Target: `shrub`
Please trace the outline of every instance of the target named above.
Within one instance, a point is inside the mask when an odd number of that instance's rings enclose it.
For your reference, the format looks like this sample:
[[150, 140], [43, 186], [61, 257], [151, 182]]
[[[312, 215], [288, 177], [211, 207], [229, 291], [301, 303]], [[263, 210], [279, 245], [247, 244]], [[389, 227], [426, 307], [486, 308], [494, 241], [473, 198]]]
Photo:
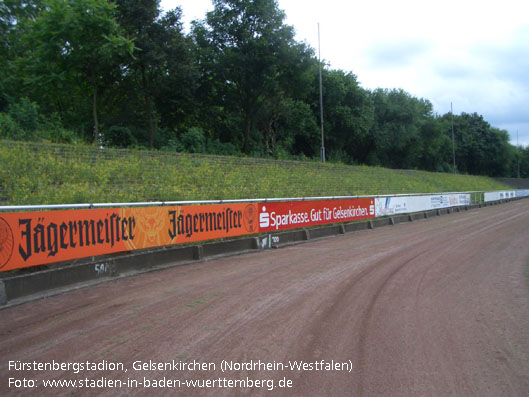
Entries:
[[48, 141], [52, 143], [67, 144], [73, 144], [78, 143], [79, 139], [78, 135], [74, 131], [65, 129], [62, 124], [60, 117], [55, 113], [47, 117], [45, 116], [41, 116], [41, 121], [38, 130], [37, 135], [43, 139]]
[[38, 105], [32, 102], [27, 98], [22, 98], [18, 103], [10, 105], [8, 109], [8, 112], [12, 119], [28, 134], [34, 133], [39, 125], [39, 109]]
[[231, 143], [225, 143], [221, 142], [217, 139], [210, 141], [208, 141], [207, 146], [207, 153], [215, 155], [232, 155], [234, 156], [240, 153], [235, 146]]
[[167, 144], [163, 147], [163, 151], [175, 152], [185, 152], [185, 148], [178, 138], [179, 137], [173, 137], [168, 140]]
[[191, 127], [185, 132], [181, 135], [180, 140], [186, 151], [190, 153], [205, 153], [205, 135], [202, 129], [197, 127]]
[[0, 138], [4, 138], [16, 140], [24, 138], [24, 132], [17, 123], [13, 120], [9, 114], [4, 113], [0, 113]]
[[103, 146], [108, 147], [114, 147], [123, 148], [132, 146], [136, 144], [137, 142], [129, 128], [122, 126], [112, 126], [103, 132], [102, 137], [102, 142]]
[[49, 130], [47, 134], [49, 139], [53, 143], [68, 144], [77, 143], [78, 139], [77, 135], [73, 131], [65, 129], [61, 127], [60, 127]]

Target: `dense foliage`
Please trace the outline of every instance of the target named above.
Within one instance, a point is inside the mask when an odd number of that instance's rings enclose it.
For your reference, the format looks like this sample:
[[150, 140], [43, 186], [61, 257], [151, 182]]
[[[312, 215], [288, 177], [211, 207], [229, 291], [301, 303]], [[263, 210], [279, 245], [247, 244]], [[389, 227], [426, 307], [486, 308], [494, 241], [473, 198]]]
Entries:
[[[105, 147], [140, 147], [186, 152], [292, 159], [318, 159], [320, 151], [319, 63], [312, 48], [295, 40], [293, 28], [285, 24], [285, 15], [274, 0], [213, 0], [214, 9], [201, 20], [194, 23], [189, 34], [183, 31], [180, 8], [162, 13], [158, 0], [32, 0], [3, 0], [0, 8], [0, 138], [31, 141], [40, 140], [56, 143], [92, 142]], [[366, 90], [360, 86], [354, 73], [322, 67], [325, 143], [328, 160], [350, 164], [363, 164], [397, 168], [452, 172], [452, 114], [435, 115], [428, 99], [419, 99], [402, 90]], [[507, 132], [493, 127], [479, 114], [453, 115], [457, 172], [495, 176], [529, 176], [529, 148], [516, 148], [509, 144]]]

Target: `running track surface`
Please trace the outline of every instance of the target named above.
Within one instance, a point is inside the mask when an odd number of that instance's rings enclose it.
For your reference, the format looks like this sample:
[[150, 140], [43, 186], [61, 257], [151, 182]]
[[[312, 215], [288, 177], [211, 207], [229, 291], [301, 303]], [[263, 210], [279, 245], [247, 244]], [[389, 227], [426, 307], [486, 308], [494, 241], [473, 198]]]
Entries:
[[[213, 260], [125, 278], [0, 310], [0, 395], [133, 395], [422, 396], [529, 396], [529, 282], [525, 274], [529, 258], [529, 199], [370, 230], [278, 249]], [[122, 363], [123, 370], [42, 371], [27, 367], [28, 363], [88, 363]], [[42, 381], [51, 379], [93, 382], [112, 379], [122, 381], [123, 387], [45, 389]], [[215, 370], [181, 369], [135, 370], [144, 363], [200, 363], [215, 365]], [[144, 381], [181, 380], [179, 388], [144, 388]], [[34, 379], [37, 389], [9, 387], [9, 380]], [[210, 381], [210, 388], [186, 387], [184, 381]], [[237, 369], [221, 372], [222, 360], [239, 364]], [[301, 361], [308, 365], [303, 371], [296, 367]], [[142, 382], [127, 386], [127, 378]], [[339, 362], [340, 370], [325, 365]], [[24, 363], [27, 370], [15, 370]]]

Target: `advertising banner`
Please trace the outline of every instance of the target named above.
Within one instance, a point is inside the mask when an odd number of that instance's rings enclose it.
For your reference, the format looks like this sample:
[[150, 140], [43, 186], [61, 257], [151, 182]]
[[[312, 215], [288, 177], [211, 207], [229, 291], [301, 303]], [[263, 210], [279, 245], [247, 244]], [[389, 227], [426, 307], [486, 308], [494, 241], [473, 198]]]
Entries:
[[312, 226], [366, 219], [375, 217], [375, 212], [374, 199], [370, 198], [361, 199], [328, 200], [316, 201], [300, 201], [265, 203], [259, 204], [259, 231], [264, 232], [284, 230]]
[[[229, 204], [175, 206], [133, 207], [98, 209], [10, 213], [0, 213], [0, 271], [4, 271], [70, 260], [148, 248], [246, 235], [262, 232], [269, 232], [388, 216], [470, 204], [472, 195], [465, 193], [404, 196], [350, 199]], [[485, 192], [485, 201], [529, 195], [529, 190]]]
[[414, 211], [409, 210], [409, 197], [379, 197], [375, 199], [376, 217], [388, 216], [412, 212]]
[[220, 205], [170, 206], [53, 211], [39, 212], [0, 213], [0, 271], [4, 271], [44, 264], [139, 249], [245, 235], [259, 232], [257, 204], [236, 204]]
[[529, 195], [529, 190], [519, 190], [515, 191], [515, 197], [528, 197]]
[[470, 194], [443, 194], [439, 195], [435, 195], [429, 196], [430, 198], [431, 209], [445, 208], [464, 205], [469, 205], [471, 200]]
[[514, 198], [517, 194], [513, 191], [496, 191], [494, 192], [485, 192], [484, 197], [485, 202], [496, 201], [505, 199]]
[[451, 207], [455, 206], [470, 205], [470, 194], [463, 193], [465, 194], [445, 194], [431, 195], [413, 196], [381, 197], [375, 199], [376, 213], [377, 217], [418, 212]]

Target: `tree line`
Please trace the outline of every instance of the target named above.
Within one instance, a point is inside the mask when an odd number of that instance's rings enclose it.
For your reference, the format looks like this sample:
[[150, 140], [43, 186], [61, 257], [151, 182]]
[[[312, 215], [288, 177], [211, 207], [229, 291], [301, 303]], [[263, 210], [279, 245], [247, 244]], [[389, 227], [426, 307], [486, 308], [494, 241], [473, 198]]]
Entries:
[[0, 137], [23, 140], [43, 140], [62, 143], [89, 142], [111, 147], [132, 147], [231, 155], [268, 156], [281, 159], [319, 159], [321, 142], [318, 70], [322, 66], [323, 120], [327, 160], [399, 168], [452, 172], [454, 143], [457, 172], [493, 176], [515, 176], [529, 177], [529, 149], [510, 145], [507, 131], [493, 127], [478, 113], [436, 115], [428, 99], [417, 98], [400, 89], [363, 89], [353, 73], [320, 65], [313, 48], [295, 40], [294, 28], [285, 23], [285, 15], [275, 0], [212, 0], [214, 8], [203, 20], [193, 22], [188, 34], [183, 29], [181, 8], [162, 12], [158, 0], [32, 0], [4, 0], [0, 9]]

